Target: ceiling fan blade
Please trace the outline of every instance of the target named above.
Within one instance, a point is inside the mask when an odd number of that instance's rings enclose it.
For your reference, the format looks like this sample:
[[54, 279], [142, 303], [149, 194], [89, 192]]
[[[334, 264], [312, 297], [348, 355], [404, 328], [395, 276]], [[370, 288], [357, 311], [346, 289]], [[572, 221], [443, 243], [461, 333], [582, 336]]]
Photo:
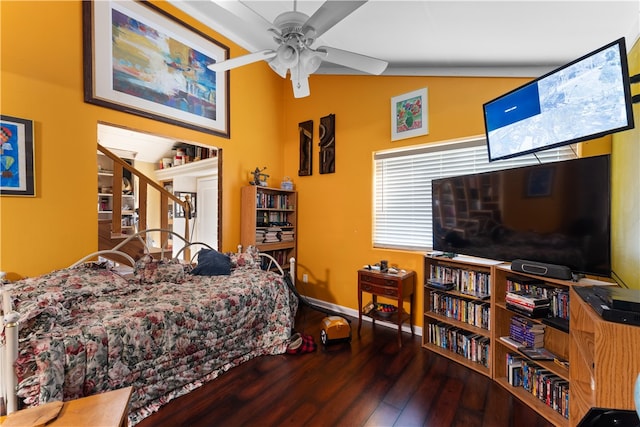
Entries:
[[311, 39], [315, 39], [319, 37], [358, 8], [367, 2], [367, 0], [358, 1], [336, 0], [327, 0], [322, 5], [307, 21], [304, 25], [302, 31], [305, 36]]
[[276, 56], [276, 51], [272, 50], [263, 50], [258, 52], [248, 54], [211, 64], [206, 67], [211, 70], [216, 72], [229, 70], [235, 68], [249, 64], [255, 62], [262, 60], [268, 60]]
[[335, 64], [344, 66], [371, 74], [378, 75], [382, 73], [386, 69], [388, 62], [383, 60], [343, 50], [325, 46], [321, 46], [316, 50], [320, 52], [326, 52], [327, 54], [324, 60]]

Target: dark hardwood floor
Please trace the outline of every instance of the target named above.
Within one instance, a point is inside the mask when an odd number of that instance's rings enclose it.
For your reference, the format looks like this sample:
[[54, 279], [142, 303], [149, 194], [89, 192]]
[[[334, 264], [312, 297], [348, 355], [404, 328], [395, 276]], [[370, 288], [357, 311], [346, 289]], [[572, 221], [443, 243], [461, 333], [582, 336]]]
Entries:
[[[295, 355], [262, 356], [230, 370], [217, 379], [186, 395], [167, 404], [158, 412], [139, 423], [139, 427], [210, 426], [382, 426], [549, 427], [549, 423], [488, 378], [445, 358], [422, 349], [419, 336], [412, 337], [407, 333], [403, 334], [403, 347], [398, 350], [396, 330], [363, 322], [361, 339], [357, 337], [357, 319], [352, 319], [353, 338], [351, 344], [338, 344], [325, 348], [319, 345], [317, 352]], [[298, 313], [297, 330], [313, 335], [318, 345], [321, 318], [325, 315], [303, 306]]]

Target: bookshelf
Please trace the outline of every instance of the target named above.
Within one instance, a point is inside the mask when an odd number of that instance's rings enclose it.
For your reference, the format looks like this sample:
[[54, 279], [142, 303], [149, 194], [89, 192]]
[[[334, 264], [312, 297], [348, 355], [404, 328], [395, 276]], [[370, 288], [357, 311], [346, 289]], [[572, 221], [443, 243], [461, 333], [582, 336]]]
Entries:
[[[496, 265], [493, 271], [494, 290], [492, 295], [493, 321], [494, 328], [492, 332], [494, 347], [494, 380], [554, 425], [559, 426], [569, 426], [569, 421], [571, 394], [569, 368], [569, 332], [568, 328], [569, 306], [568, 294], [573, 282], [535, 276], [512, 271], [509, 264]], [[510, 327], [515, 317], [524, 318], [532, 324], [537, 325], [544, 330], [543, 347], [552, 353], [558, 360], [534, 360], [524, 354], [516, 347], [499, 338], [510, 335]], [[507, 307], [507, 291], [527, 290], [528, 292], [549, 295], [551, 301], [549, 312], [557, 314], [548, 321], [545, 316], [529, 318], [521, 312]], [[529, 377], [527, 381], [517, 382], [511, 380], [508, 359], [523, 366], [514, 369], [524, 370], [524, 375]]]
[[424, 315], [423, 347], [464, 365], [486, 376], [492, 377], [491, 301], [491, 268], [495, 261], [460, 256], [450, 259], [442, 257], [434, 258], [425, 255], [424, 266]]
[[[452, 259], [426, 256], [424, 264], [424, 310], [423, 347], [488, 376], [555, 426], [565, 427], [578, 425], [589, 409], [594, 407], [629, 410], [635, 409], [633, 395], [634, 382], [640, 371], [640, 326], [605, 321], [573, 291], [576, 286], [617, 286], [613, 283], [590, 279], [582, 279], [576, 282], [538, 276], [512, 271], [511, 264], [471, 257], [458, 256]], [[544, 330], [543, 347], [554, 355], [555, 359], [541, 360], [528, 357], [519, 347], [500, 338], [509, 336], [513, 317], [523, 314], [507, 307], [507, 291], [533, 287], [543, 289], [550, 297], [550, 317], [524, 318]], [[464, 336], [477, 336], [490, 346], [488, 365], [472, 360], [434, 342], [432, 330], [460, 330]], [[488, 275], [489, 302], [489, 326], [469, 324], [469, 319], [460, 319], [460, 309], [485, 300], [483, 295], [476, 296], [462, 285], [461, 278], [477, 277], [481, 274]], [[525, 387], [513, 384], [518, 371], [518, 362], [524, 365], [532, 377], [544, 382], [536, 382], [536, 388], [530, 383]], [[451, 289], [435, 289], [434, 283], [455, 283]], [[544, 394], [538, 392], [538, 384], [543, 384]]]
[[241, 194], [241, 243], [243, 247], [254, 245], [262, 252], [268, 253], [274, 257], [283, 268], [288, 268], [290, 258], [297, 256], [297, 195], [296, 191], [251, 185], [242, 187]]
[[[98, 188], [97, 203], [98, 221], [106, 221], [112, 219], [114, 208], [120, 209], [122, 214], [121, 225], [122, 234], [134, 234], [137, 217], [135, 212], [137, 201], [134, 190], [134, 186], [132, 174], [124, 169], [123, 174], [122, 194], [118, 197], [114, 197], [113, 190], [114, 170], [113, 161], [102, 153], [97, 152], [97, 184]], [[131, 164], [133, 161], [129, 159], [124, 159]]]

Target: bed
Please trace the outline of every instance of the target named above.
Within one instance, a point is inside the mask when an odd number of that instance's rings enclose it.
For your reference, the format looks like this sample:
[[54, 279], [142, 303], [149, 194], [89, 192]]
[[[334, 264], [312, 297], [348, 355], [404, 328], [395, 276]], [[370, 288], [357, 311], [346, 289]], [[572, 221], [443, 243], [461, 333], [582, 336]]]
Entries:
[[[17, 320], [19, 333], [15, 370], [17, 397], [24, 407], [30, 407], [58, 400], [68, 400], [129, 386], [134, 388], [130, 403], [129, 424], [134, 425], [172, 399], [183, 395], [238, 365], [258, 356], [285, 353], [293, 327], [298, 301], [285, 282], [282, 269], [270, 258], [266, 269], [261, 268], [265, 256], [250, 246], [244, 252], [221, 254], [204, 247], [193, 257], [199, 262], [196, 266], [173, 259], [154, 260], [148, 254], [135, 262], [133, 270], [125, 274], [105, 263], [77, 263], [73, 266], [36, 277], [22, 280], [3, 286], [4, 312], [8, 311], [7, 298], [13, 305], [13, 318], [5, 316], [4, 339]], [[211, 258], [204, 259], [205, 252], [219, 260], [228, 257], [228, 274], [200, 274]], [[9, 352], [16, 352], [7, 337]], [[6, 371], [2, 377], [12, 377]]]

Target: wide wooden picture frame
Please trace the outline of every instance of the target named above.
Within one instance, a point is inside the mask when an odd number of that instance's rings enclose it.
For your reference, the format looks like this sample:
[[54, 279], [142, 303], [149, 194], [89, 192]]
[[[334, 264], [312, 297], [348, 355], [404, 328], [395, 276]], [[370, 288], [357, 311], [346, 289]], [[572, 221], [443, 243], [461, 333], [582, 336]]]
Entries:
[[83, 2], [84, 76], [84, 97], [86, 102], [110, 108], [228, 138], [230, 137], [229, 122], [229, 91], [228, 72], [215, 72], [208, 69], [208, 65], [228, 58], [229, 48], [149, 3], [130, 0], [95, 0]]
[[35, 196], [34, 148], [34, 137], [33, 124], [31, 120], [2, 115], [0, 115], [0, 196]]
[[424, 135], [428, 134], [428, 107], [427, 88], [423, 88], [391, 98], [391, 140], [397, 140]]

